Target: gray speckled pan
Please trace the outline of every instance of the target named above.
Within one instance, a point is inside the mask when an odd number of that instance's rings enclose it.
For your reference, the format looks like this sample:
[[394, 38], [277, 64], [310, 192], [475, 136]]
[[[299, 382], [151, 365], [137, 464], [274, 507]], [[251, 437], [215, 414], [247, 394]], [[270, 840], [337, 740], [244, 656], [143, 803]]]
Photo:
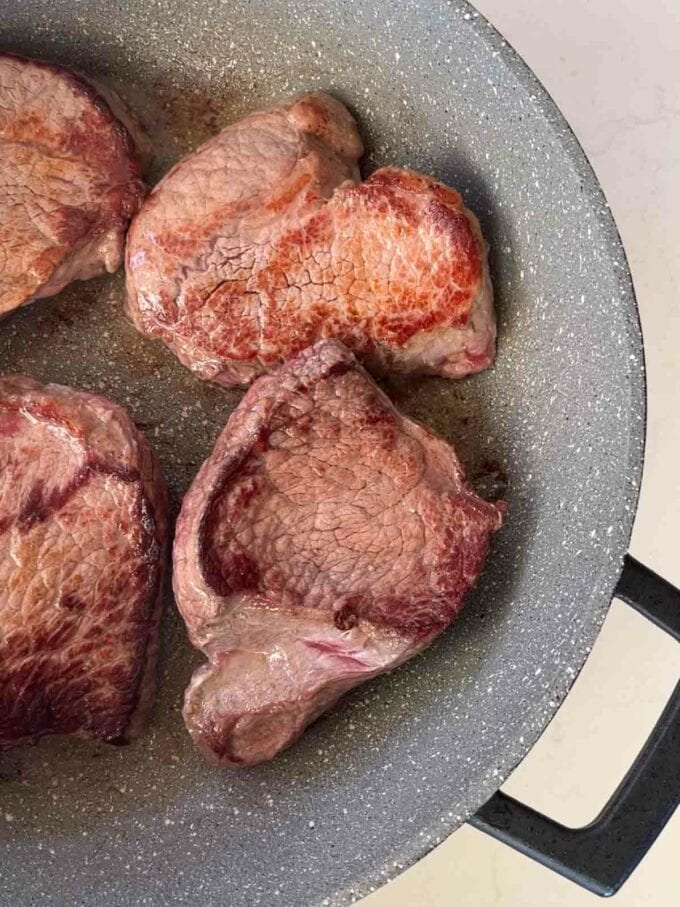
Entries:
[[[177, 157], [238, 116], [291, 92], [319, 87], [335, 93], [357, 113], [370, 149], [365, 169], [387, 162], [431, 172], [459, 189], [480, 218], [489, 242], [499, 317], [499, 354], [495, 369], [459, 383], [430, 379], [387, 381], [387, 388], [405, 410], [456, 441], [473, 472], [485, 461], [499, 461], [509, 477], [509, 514], [485, 573], [461, 621], [429, 651], [393, 675], [361, 689], [313, 727], [299, 744], [267, 767], [237, 772], [209, 769], [193, 749], [180, 717], [181, 695], [194, 661], [171, 602], [166, 614], [159, 700], [148, 733], [126, 749], [56, 740], [0, 757], [0, 904], [342, 905], [365, 894], [423, 855], [480, 807], [532, 745], [570, 688], [598, 632], [619, 575], [634, 515], [644, 436], [644, 378], [641, 340], [630, 278], [615, 226], [592, 172], [568, 127], [536, 80], [498, 34], [464, 2], [310, 2], [183, 0], [119, 3], [100, 0], [0, 0], [0, 45], [64, 63], [111, 83], [137, 112], [157, 146], [154, 182]], [[176, 507], [240, 394], [196, 381], [162, 346], [142, 339], [123, 317], [121, 274], [74, 286], [5, 320], [0, 327], [0, 369], [99, 391], [129, 408], [160, 453]]]

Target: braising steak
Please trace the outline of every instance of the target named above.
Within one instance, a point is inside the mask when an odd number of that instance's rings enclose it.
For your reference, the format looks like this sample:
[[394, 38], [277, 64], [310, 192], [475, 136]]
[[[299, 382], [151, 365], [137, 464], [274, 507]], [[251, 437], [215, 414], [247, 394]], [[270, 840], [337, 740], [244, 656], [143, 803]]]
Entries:
[[130, 131], [118, 116], [127, 119], [118, 99], [98, 89], [79, 76], [59, 66], [0, 51], [0, 315], [28, 302], [56, 294], [70, 282], [117, 270], [122, 261], [126, 230], [145, 193], [137, 151]]
[[245, 384], [321, 338], [339, 338], [374, 371], [422, 372], [458, 377], [489, 367], [494, 357], [495, 323], [486, 247], [477, 220], [453, 189], [411, 171], [386, 166], [361, 183], [357, 165], [363, 149], [354, 119], [342, 104], [320, 91], [251, 115], [231, 125], [175, 166], [149, 196], [130, 228], [126, 254], [128, 312], [140, 332], [161, 339], [195, 375], [226, 385]]
[[42, 385], [28, 377], [0, 377], [0, 749], [36, 741], [46, 734], [72, 734], [122, 742], [137, 732], [153, 697], [166, 530], [166, 492], [151, 446], [121, 408], [101, 397], [55, 385]]
[[504, 505], [485, 502], [471, 490], [453, 448], [422, 425], [400, 414], [345, 347], [336, 341], [322, 341], [291, 359], [279, 370], [256, 381], [232, 415], [183, 502], [174, 545], [174, 589], [191, 641], [209, 660], [195, 672], [185, 697], [184, 718], [197, 747], [214, 763], [244, 765], [266, 761], [297, 738], [306, 726], [353, 686], [392, 669], [419, 652], [454, 620], [483, 566], [491, 535], [501, 524]]

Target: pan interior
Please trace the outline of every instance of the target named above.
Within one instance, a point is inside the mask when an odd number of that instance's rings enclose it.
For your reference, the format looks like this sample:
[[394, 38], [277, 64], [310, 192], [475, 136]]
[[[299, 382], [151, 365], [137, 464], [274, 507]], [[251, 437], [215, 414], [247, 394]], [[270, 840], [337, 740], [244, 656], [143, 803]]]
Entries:
[[[442, 2], [297, 2], [294, 10], [282, 0], [108, 3], [42, 0], [0, 0], [1, 46], [71, 65], [114, 86], [139, 116], [157, 146], [153, 182], [182, 154], [240, 115], [298, 90], [323, 88], [343, 99], [357, 115], [370, 150], [364, 171], [384, 163], [414, 167], [456, 186], [479, 216], [489, 243], [499, 318], [499, 355], [495, 369], [459, 383], [433, 379], [387, 381], [387, 390], [403, 409], [453, 440], [474, 474], [482, 476], [495, 463], [509, 476], [508, 517], [481, 582], [460, 622], [422, 657], [351, 696], [272, 765], [240, 772], [210, 770], [193, 750], [180, 719], [181, 695], [194, 663], [170, 599], [164, 625], [160, 693], [149, 731], [125, 749], [57, 740], [0, 756], [0, 903], [231, 904], [335, 904], [366, 893], [440, 841], [489, 796], [536, 739], [572, 683], [598, 632], [628, 539], [635, 506], [643, 436], [643, 370], [638, 322], [626, 264], [607, 206], [572, 135], [534, 79], [496, 33], [468, 5]], [[122, 275], [73, 286], [53, 300], [39, 302], [3, 321], [0, 333], [0, 369], [101, 392], [127, 407], [155, 444], [170, 485], [174, 510], [241, 393], [198, 382], [163, 348], [140, 337], [122, 316]]]

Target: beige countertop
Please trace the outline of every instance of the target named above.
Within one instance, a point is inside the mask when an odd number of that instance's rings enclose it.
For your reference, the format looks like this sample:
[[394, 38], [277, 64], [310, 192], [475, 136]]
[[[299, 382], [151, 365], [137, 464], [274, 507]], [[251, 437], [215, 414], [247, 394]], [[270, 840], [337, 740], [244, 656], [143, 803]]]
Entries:
[[[647, 448], [641, 496], [630, 553], [675, 584], [680, 585], [680, 248], [680, 0], [478, 0], [477, 7], [506, 37], [543, 82], [574, 129], [600, 179], [621, 232], [633, 274], [644, 333], [648, 382]], [[593, 818], [621, 779], [661, 711], [680, 674], [680, 646], [635, 613], [615, 601], [589, 661], [553, 723], [502, 789], [569, 825], [581, 825]], [[466, 825], [403, 876], [363, 901], [361, 907], [556, 907], [596, 907], [599, 899]], [[638, 869], [616, 897], [616, 907], [680, 907], [680, 813], [679, 809]]]

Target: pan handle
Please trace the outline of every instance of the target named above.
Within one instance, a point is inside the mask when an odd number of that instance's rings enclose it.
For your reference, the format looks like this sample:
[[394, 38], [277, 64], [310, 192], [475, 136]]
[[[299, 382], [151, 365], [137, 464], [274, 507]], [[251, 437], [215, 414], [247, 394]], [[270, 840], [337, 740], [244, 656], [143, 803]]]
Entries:
[[[680, 683], [678, 683], [666, 707], [630, 770], [596, 819], [584, 828], [572, 829], [560, 824], [499, 791], [468, 821], [474, 826], [596, 894], [609, 897], [619, 889], [649, 849], [680, 802]], [[622, 573], [614, 594], [680, 641], [680, 591], [631, 557], [626, 555]]]

